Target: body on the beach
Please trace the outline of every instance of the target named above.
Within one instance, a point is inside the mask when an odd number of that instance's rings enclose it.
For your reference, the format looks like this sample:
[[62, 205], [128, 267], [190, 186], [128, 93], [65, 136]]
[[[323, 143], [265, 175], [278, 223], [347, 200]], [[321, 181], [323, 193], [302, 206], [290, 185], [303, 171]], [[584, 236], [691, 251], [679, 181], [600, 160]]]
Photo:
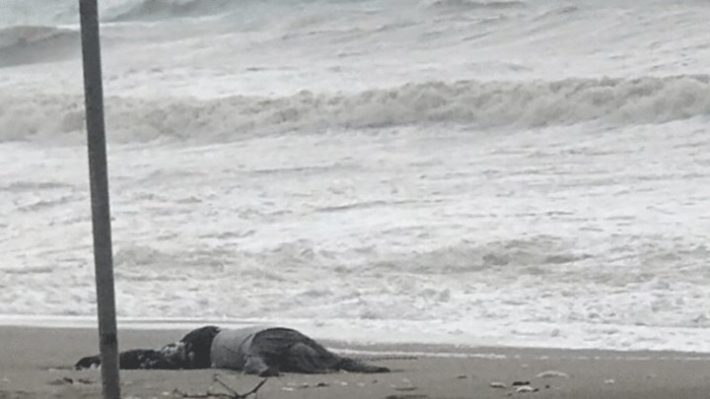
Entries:
[[[293, 329], [278, 327], [253, 327], [237, 329], [221, 329], [215, 326], [207, 326], [189, 332], [180, 341], [166, 345], [159, 349], [135, 349], [122, 352], [119, 359], [120, 367], [124, 369], [184, 369], [219, 368], [230, 369], [263, 376], [274, 376], [282, 372], [311, 373], [325, 373], [343, 370], [344, 371], [369, 373], [388, 372], [387, 368], [370, 365], [356, 360], [338, 355], [328, 350], [316, 341]], [[99, 355], [81, 358], [74, 366], [78, 369], [94, 367], [100, 364]]]

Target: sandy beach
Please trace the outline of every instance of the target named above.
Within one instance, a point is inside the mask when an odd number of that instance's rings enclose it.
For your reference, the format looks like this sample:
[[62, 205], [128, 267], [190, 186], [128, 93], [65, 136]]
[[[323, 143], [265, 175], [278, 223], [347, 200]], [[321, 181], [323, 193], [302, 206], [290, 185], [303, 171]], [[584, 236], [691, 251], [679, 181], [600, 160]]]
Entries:
[[[372, 375], [340, 373], [325, 375], [307, 375], [289, 374], [269, 379], [258, 393], [258, 398], [378, 398], [403, 399], [432, 398], [500, 398], [522, 396], [541, 398], [708, 398], [710, 394], [710, 355], [669, 352], [623, 352], [509, 348], [456, 348], [448, 346], [416, 345], [388, 345], [354, 346], [336, 342], [325, 342], [335, 350], [355, 350], [363, 357], [392, 368], [393, 373]], [[76, 371], [70, 368], [79, 357], [96, 352], [97, 344], [96, 332], [89, 329], [70, 329], [15, 327], [0, 327], [0, 399], [39, 398], [87, 398], [100, 397], [100, 376], [98, 370]], [[223, 370], [200, 370], [196, 371], [127, 371], [122, 373], [123, 398], [180, 398], [182, 393], [203, 394], [208, 391], [223, 392], [212, 380], [217, 375], [240, 393], [248, 391], [259, 382], [260, 378]], [[121, 348], [156, 347], [179, 338], [185, 331], [166, 331], [122, 330], [119, 337]]]

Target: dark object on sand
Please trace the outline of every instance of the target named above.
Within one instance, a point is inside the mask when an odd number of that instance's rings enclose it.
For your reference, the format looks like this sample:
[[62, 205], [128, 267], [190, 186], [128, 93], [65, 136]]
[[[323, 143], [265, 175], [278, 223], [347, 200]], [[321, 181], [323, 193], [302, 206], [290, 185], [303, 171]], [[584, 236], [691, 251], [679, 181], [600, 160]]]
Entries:
[[[370, 373], [389, 372], [387, 368], [370, 365], [354, 359], [340, 356], [329, 351], [314, 340], [295, 330], [281, 327], [269, 328], [257, 327], [238, 329], [223, 329], [213, 326], [207, 326], [191, 331], [176, 343], [169, 344], [159, 349], [137, 349], [121, 352], [119, 362], [121, 369], [196, 369], [213, 367], [243, 371], [248, 374], [257, 374], [263, 376], [275, 376], [282, 372], [311, 373], [325, 373], [343, 370], [353, 372]], [[100, 356], [91, 356], [80, 359], [74, 366], [78, 369], [97, 367], [100, 363]]]
[[[135, 349], [120, 353], [119, 358], [119, 364], [121, 369], [174, 369], [181, 368], [176, 364], [169, 362], [168, 357], [163, 355], [160, 351], [156, 350], [140, 349]], [[75, 365], [75, 369], [84, 369], [100, 366], [100, 355], [81, 358]]]
[[215, 337], [221, 332], [220, 328], [213, 326], [206, 326], [192, 331], [187, 334], [179, 341], [185, 345], [185, 352], [189, 361], [190, 368], [197, 369], [209, 368], [212, 366], [211, 355], [211, 347]]
[[[196, 369], [207, 368], [211, 367], [210, 349], [215, 336], [220, 332], [220, 328], [213, 326], [207, 326], [192, 331], [183, 337], [180, 341], [166, 345], [159, 349], [134, 349], [122, 352], [119, 356], [119, 365], [121, 369]], [[75, 365], [75, 369], [82, 369], [96, 367], [101, 364], [99, 355], [81, 358]]]

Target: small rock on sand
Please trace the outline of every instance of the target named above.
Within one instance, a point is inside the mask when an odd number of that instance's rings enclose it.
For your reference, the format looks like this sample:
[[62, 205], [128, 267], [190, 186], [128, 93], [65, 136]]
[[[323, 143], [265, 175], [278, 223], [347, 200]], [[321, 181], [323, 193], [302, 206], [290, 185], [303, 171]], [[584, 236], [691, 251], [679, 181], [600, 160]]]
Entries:
[[550, 370], [539, 373], [536, 378], [570, 378], [569, 374], [565, 373], [561, 371], [553, 370]]
[[519, 393], [529, 393], [536, 392], [539, 390], [536, 388], [534, 388], [528, 385], [525, 385], [517, 387], [516, 392]]
[[507, 385], [501, 382], [494, 381], [489, 384], [490, 387], [493, 388], [503, 389], [507, 388]]
[[418, 389], [417, 387], [413, 386], [408, 386], [404, 387], [395, 387], [394, 389], [398, 391], [413, 391]]
[[74, 384], [74, 380], [72, 378], [66, 377], [62, 377], [64, 378], [52, 380], [47, 384], [52, 385], [69, 385]]

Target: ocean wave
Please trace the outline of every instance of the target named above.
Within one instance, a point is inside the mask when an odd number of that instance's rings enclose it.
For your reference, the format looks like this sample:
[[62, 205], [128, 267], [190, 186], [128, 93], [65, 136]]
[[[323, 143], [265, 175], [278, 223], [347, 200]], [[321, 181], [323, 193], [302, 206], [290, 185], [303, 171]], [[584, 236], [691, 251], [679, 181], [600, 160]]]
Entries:
[[[686, 75], [670, 77], [571, 79], [556, 81], [427, 82], [353, 93], [319, 94], [305, 91], [289, 96], [272, 98], [249, 96], [241, 96], [204, 100], [181, 98], [146, 99], [142, 98], [110, 97], [106, 99], [107, 126], [113, 139], [120, 142], [145, 141], [161, 138], [195, 141], [227, 141], [255, 135], [350, 130], [419, 125], [456, 124], [479, 129], [510, 128], [531, 128], [592, 122], [617, 125], [660, 123], [710, 114], [710, 75]], [[17, 140], [75, 134], [83, 130], [83, 100], [80, 96], [0, 93], [0, 122], [4, 127], [0, 141]]]
[[227, 11], [241, 5], [242, 2], [230, 0], [212, 0], [208, 1], [200, 0], [142, 0], [138, 1], [131, 1], [108, 8], [103, 19], [109, 21], [157, 20], [162, 19], [180, 17], [192, 17], [218, 14], [222, 12]]
[[557, 237], [540, 235], [526, 239], [515, 239], [489, 242], [485, 243], [461, 242], [449, 247], [438, 248], [433, 250], [417, 251], [410, 254], [402, 254], [371, 265], [372, 270], [388, 270], [405, 272], [424, 275], [431, 274], [434, 270], [442, 274], [457, 275], [461, 273], [478, 272], [507, 269], [514, 273], [538, 275], [555, 272], [555, 267], [582, 262], [593, 257], [592, 254], [580, 252], [569, 243]]
[[434, 10], [458, 11], [477, 10], [491, 10], [495, 11], [525, 7], [526, 3], [522, 1], [509, 0], [491, 1], [463, 0], [435, 0], [426, 5], [427, 7]]
[[14, 26], [0, 29], [0, 63], [0, 67], [65, 59], [79, 52], [79, 33], [75, 30], [45, 26]]
[[[253, 0], [107, 0], [99, 1], [99, 14], [102, 21], [111, 22], [140, 21], [147, 21], [186, 17], [197, 17], [218, 14], [243, 7]], [[43, 0], [3, 0], [3, 13], [0, 13], [0, 26], [29, 25], [76, 24], [79, 20], [79, 11], [78, 2], [70, 0], [54, 0], [50, 2]]]

